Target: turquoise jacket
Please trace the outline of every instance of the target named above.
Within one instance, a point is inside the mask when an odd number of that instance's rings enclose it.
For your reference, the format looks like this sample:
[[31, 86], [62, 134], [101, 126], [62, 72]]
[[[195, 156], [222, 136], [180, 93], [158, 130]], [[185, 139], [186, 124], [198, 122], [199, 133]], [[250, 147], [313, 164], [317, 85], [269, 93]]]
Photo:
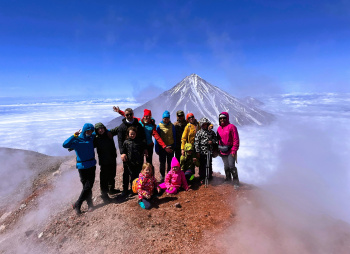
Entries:
[[86, 138], [85, 132], [89, 130], [90, 130], [94, 131], [94, 127], [93, 125], [89, 123], [85, 123], [83, 127], [82, 131], [78, 137], [76, 137], [73, 135], [66, 140], [63, 144], [63, 148], [71, 149], [75, 150], [77, 158], [75, 159], [77, 160], [76, 167], [78, 169], [83, 169], [92, 167], [96, 165], [95, 155], [94, 148], [93, 140], [94, 140], [96, 134], [94, 132], [91, 136], [87, 137]]

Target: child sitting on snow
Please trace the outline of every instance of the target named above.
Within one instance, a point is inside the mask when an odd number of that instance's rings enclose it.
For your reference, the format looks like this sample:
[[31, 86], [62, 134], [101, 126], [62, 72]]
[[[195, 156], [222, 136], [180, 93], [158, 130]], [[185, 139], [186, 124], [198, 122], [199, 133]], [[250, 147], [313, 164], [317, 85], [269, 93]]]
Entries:
[[143, 164], [141, 172], [137, 181], [137, 186], [138, 198], [139, 198], [138, 202], [141, 208], [146, 209], [150, 209], [152, 205], [150, 201], [154, 195], [154, 189], [157, 189], [158, 193], [160, 190], [159, 186], [158, 188], [158, 183], [155, 177], [154, 176], [153, 166], [149, 163], [144, 163], [146, 164]]
[[171, 163], [171, 169], [166, 176], [165, 179], [164, 183], [163, 183], [158, 186], [162, 189], [165, 189], [166, 192], [170, 194], [176, 194], [181, 186], [187, 191], [189, 189], [185, 176], [184, 172], [180, 170], [180, 165], [176, 157], [173, 157]]
[[196, 154], [194, 153], [194, 149], [191, 143], [186, 143], [184, 149], [185, 153], [186, 154], [181, 156], [180, 161], [181, 169], [184, 173], [188, 184], [193, 180], [195, 173], [195, 167], [199, 167], [199, 161], [196, 157]]

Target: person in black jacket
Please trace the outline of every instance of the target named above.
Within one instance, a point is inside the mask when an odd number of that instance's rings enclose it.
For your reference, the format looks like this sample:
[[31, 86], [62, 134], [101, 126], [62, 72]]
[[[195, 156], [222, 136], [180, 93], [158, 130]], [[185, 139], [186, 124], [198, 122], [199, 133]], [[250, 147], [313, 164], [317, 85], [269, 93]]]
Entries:
[[118, 134], [118, 127], [115, 128], [109, 131], [107, 131], [106, 127], [101, 123], [95, 124], [96, 137], [94, 140], [94, 147], [96, 147], [98, 155], [100, 168], [100, 183], [101, 197], [105, 202], [109, 202], [110, 200], [108, 193], [112, 195], [117, 193], [120, 191], [115, 189], [116, 166], [116, 158], [117, 156], [116, 149], [113, 137]]
[[[144, 148], [144, 154], [147, 155], [146, 143], [146, 139], [144, 130], [142, 126], [138, 121], [137, 118], [134, 118], [133, 111], [131, 108], [127, 108], [126, 110], [125, 108], [125, 117], [127, 117], [122, 120], [122, 124], [119, 126], [118, 131], [118, 142], [119, 150], [121, 155], [125, 153], [123, 145], [127, 135], [127, 129], [132, 126], [136, 128], [137, 135], [135, 138], [137, 143], [142, 143]], [[125, 162], [127, 161], [123, 161], [123, 166], [124, 170], [123, 175], [123, 189], [122, 196], [125, 196], [129, 194], [129, 190], [128, 189], [130, 174], [129, 175], [128, 163]]]
[[[123, 144], [123, 153], [121, 156], [122, 161], [127, 165], [127, 172], [124, 167], [124, 173], [128, 177], [125, 177], [125, 183], [124, 180], [124, 174], [123, 176], [123, 184], [124, 188], [123, 192], [128, 189], [128, 185], [130, 180], [130, 185], [132, 188], [132, 183], [134, 179], [138, 177], [138, 176], [141, 171], [144, 159], [144, 151], [146, 148], [146, 144], [137, 138], [138, 132], [136, 128], [132, 126], [127, 129], [127, 135], [126, 139]], [[143, 132], [142, 128], [140, 131]], [[126, 194], [122, 196], [126, 196]]]

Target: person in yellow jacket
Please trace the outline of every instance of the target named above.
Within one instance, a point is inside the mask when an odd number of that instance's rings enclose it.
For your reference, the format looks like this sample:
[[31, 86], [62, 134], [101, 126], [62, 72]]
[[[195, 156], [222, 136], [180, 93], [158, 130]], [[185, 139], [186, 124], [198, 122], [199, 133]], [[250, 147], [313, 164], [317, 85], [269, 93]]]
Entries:
[[184, 152], [185, 144], [187, 143], [191, 143], [193, 146], [195, 139], [195, 135], [198, 130], [198, 124], [192, 113], [188, 113], [186, 116], [186, 119], [188, 123], [186, 126], [182, 135], [181, 144], [181, 152], [184, 157], [185, 154], [185, 150]]

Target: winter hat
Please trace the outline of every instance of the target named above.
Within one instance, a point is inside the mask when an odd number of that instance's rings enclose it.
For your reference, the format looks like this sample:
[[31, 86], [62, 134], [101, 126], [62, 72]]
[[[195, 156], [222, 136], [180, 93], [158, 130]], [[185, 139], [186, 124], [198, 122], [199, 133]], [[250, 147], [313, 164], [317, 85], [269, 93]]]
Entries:
[[207, 123], [209, 127], [210, 121], [206, 118], [204, 117], [200, 119], [199, 124], [201, 126], [206, 123], [206, 125]]
[[152, 116], [151, 110], [145, 109], [144, 110], [144, 116]]
[[172, 168], [176, 166], [180, 168], [180, 164], [175, 156], [174, 158], [173, 156], [171, 163], [171, 168]]
[[162, 118], [170, 118], [170, 112], [166, 110], [166, 112], [165, 110], [162, 116]]
[[181, 110], [179, 110], [176, 112], [177, 116], [184, 116], [184, 112]]
[[186, 143], [184, 149], [185, 153], [186, 152], [193, 150], [194, 150], [193, 145], [190, 143]]
[[189, 117], [194, 117], [193, 113], [189, 113], [186, 115], [186, 119], [188, 122]]

